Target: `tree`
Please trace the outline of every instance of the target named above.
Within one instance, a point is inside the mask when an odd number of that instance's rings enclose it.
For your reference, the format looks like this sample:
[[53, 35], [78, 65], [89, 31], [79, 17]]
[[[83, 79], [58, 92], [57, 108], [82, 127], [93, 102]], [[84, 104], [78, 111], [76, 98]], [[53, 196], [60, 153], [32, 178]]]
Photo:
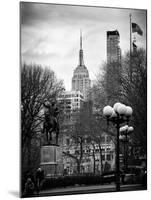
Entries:
[[76, 121], [73, 125], [73, 129], [68, 131], [70, 131], [70, 137], [72, 142], [69, 146], [69, 150], [73, 148], [74, 145], [75, 154], [68, 152], [63, 151], [64, 155], [65, 155], [71, 158], [76, 162], [77, 168], [77, 173], [79, 173], [81, 172], [82, 162], [83, 159], [85, 154], [84, 153], [85, 147], [86, 149], [86, 144], [85, 142], [87, 138], [87, 137], [90, 133], [90, 126], [89, 128], [90, 122], [90, 118], [92, 110], [92, 108], [91, 101], [87, 101], [89, 102], [84, 102], [84, 103], [80, 109], [79, 111], [78, 109], [74, 115], [75, 119], [76, 117]]
[[[42, 68], [41, 66], [37, 65], [36, 64], [32, 65], [23, 64], [21, 67], [21, 139], [22, 145], [21, 143], [22, 151], [22, 167], [26, 169], [31, 170], [32, 169], [34, 164], [33, 159], [36, 158], [36, 154], [32, 154], [36, 152], [38, 152], [39, 154], [40, 148], [39, 149], [40, 144], [40, 140], [42, 136], [43, 124], [43, 104], [46, 100], [47, 101], [51, 102], [52, 99], [56, 100], [57, 96], [62, 92], [63, 88], [64, 90], [62, 81], [58, 81], [56, 77], [54, 72], [47, 68]], [[38, 158], [41, 156], [37, 156]]]
[[121, 93], [121, 76], [122, 68], [120, 63], [116, 62], [113, 62], [109, 63], [104, 63], [100, 68], [98, 74], [97, 74], [95, 83], [92, 88], [91, 91], [92, 94], [90, 95], [92, 96], [94, 105], [97, 109], [98, 110], [103, 110], [103, 107], [109, 104], [110, 105], [114, 104], [116, 101], [120, 101]]
[[133, 143], [137, 145], [141, 146], [140, 153], [141, 154], [146, 154], [147, 152], [147, 70], [146, 57], [146, 53], [144, 49], [138, 49], [136, 52], [131, 55], [131, 63], [130, 65], [130, 60], [129, 53], [126, 54], [124, 59], [123, 62], [122, 85], [122, 96], [123, 100], [126, 104], [131, 106], [133, 109], [132, 123], [134, 127], [134, 132], [132, 135]]
[[[102, 161], [102, 147], [101, 149], [102, 141], [102, 135], [105, 131], [102, 131], [102, 122], [96, 113], [94, 115], [92, 108], [93, 108], [92, 101], [90, 100], [86, 102], [84, 102], [84, 103], [76, 117], [77, 119], [76, 123], [74, 124], [73, 129], [70, 133], [69, 137], [72, 138], [70, 143], [71, 144], [67, 146], [69, 151], [64, 151], [64, 155], [65, 155], [71, 158], [76, 162], [77, 166], [77, 171], [78, 173], [82, 172], [80, 170], [82, 165], [82, 161], [83, 161], [85, 157], [92, 157], [93, 161], [93, 171], [95, 174], [95, 164], [96, 166], [95, 159], [95, 153], [96, 155], [95, 148], [97, 144], [99, 148], [100, 160], [100, 165], [101, 173], [103, 168]], [[74, 146], [75, 153], [74, 154], [72, 150]]]
[[98, 74], [97, 74], [95, 83], [92, 88], [90, 92], [93, 100], [93, 107], [94, 107], [96, 111], [95, 114], [98, 115], [97, 117], [99, 121], [99, 127], [101, 132], [106, 132], [112, 136], [114, 140], [115, 133], [114, 129], [115, 129], [113, 125], [107, 126], [106, 121], [102, 114], [103, 112], [103, 108], [107, 105], [113, 106], [115, 104], [113, 103], [119, 102], [123, 99], [121, 99], [122, 87], [121, 83], [122, 77], [122, 68], [121, 63], [117, 62], [113, 61], [115, 62], [108, 63], [104, 63], [100, 68]]

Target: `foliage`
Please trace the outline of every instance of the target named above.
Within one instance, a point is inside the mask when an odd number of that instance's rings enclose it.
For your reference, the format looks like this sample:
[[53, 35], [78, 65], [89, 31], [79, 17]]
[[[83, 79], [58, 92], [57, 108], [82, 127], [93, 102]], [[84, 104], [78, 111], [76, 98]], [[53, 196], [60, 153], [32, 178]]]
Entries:
[[[131, 120], [131, 125], [133, 125], [135, 130], [132, 136], [133, 142], [134, 145], [141, 146], [140, 154], [146, 154], [147, 148], [147, 74], [146, 57], [146, 53], [144, 49], [139, 49], [132, 53], [130, 58], [129, 52], [123, 56], [121, 64], [115, 62], [108, 64], [105, 63], [98, 74], [97, 79], [92, 89], [94, 102], [94, 105], [101, 115], [100, 116], [100, 124], [102, 123], [101, 129], [105, 129], [106, 125], [105, 120], [102, 116], [103, 107], [107, 105], [113, 106], [114, 102], [121, 102], [132, 107], [134, 112]], [[113, 125], [110, 125], [106, 131], [111, 134], [115, 132]]]
[[73, 176], [73, 175], [54, 178], [46, 178], [43, 184], [42, 189], [43, 190], [53, 188], [59, 187], [63, 187], [79, 185], [90, 185], [101, 184], [102, 182], [101, 177], [100, 175], [88, 174], [78, 174], [80, 175]]
[[77, 166], [77, 173], [80, 173], [81, 165], [82, 160], [84, 155], [83, 151], [85, 147], [86, 144], [85, 143], [86, 139], [90, 133], [90, 125], [92, 110], [91, 102], [85, 102], [81, 108], [80, 111], [77, 111], [76, 115], [77, 120], [73, 127], [72, 131], [70, 133], [70, 138], [72, 138], [71, 143], [68, 148], [69, 148], [69, 151], [74, 145], [74, 149], [77, 153], [74, 154], [69, 152], [70, 153], [64, 152], [63, 151], [64, 155], [65, 155], [71, 158], [76, 162]]
[[51, 102], [52, 99], [56, 99], [58, 95], [62, 92], [63, 88], [63, 84], [62, 81], [58, 81], [56, 77], [54, 72], [47, 68], [43, 68], [40, 66], [35, 64], [31, 65], [23, 64], [21, 67], [21, 138], [22, 146], [21, 144], [22, 150], [22, 164], [23, 170], [24, 172], [24, 168], [30, 170], [35, 168], [33, 167], [37, 165], [35, 160], [39, 160], [35, 158], [40, 158], [39, 153], [40, 153], [39, 149], [40, 145], [43, 127], [43, 104], [46, 100], [47, 101]]
[[132, 107], [133, 109], [132, 123], [134, 127], [134, 132], [132, 136], [134, 144], [141, 146], [140, 154], [146, 154], [147, 150], [147, 70], [146, 57], [146, 53], [144, 49], [138, 49], [137, 52], [133, 53], [131, 57], [131, 63], [128, 61], [130, 61], [129, 57], [129, 53], [127, 53], [124, 59], [123, 64], [122, 86], [122, 97], [124, 102]]

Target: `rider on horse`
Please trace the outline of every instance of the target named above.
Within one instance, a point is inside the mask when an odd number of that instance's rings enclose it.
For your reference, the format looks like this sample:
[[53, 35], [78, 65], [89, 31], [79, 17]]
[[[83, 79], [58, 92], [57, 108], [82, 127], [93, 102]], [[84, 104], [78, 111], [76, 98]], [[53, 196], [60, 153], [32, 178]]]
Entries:
[[47, 104], [44, 104], [45, 110], [44, 117], [45, 115], [45, 124], [47, 128], [46, 127], [47, 141], [48, 139], [48, 131], [50, 135], [50, 139], [51, 137], [51, 132], [54, 131], [56, 132], [56, 141], [59, 133], [59, 128], [58, 119], [59, 111], [54, 101], [53, 102], [52, 100], [51, 105], [48, 101]]

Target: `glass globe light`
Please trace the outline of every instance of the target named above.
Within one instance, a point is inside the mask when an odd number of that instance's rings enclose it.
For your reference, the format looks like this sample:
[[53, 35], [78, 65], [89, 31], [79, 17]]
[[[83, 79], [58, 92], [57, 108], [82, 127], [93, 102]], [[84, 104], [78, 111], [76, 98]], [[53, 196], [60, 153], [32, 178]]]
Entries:
[[120, 134], [119, 139], [122, 140], [123, 138], [122, 134], [121, 136]]
[[124, 127], [120, 127], [119, 131], [122, 132], [124, 132], [124, 128], [123, 130]]
[[125, 125], [124, 127], [125, 131], [128, 130], [129, 126], [128, 128], [128, 125]]
[[132, 115], [133, 111], [131, 107], [130, 106], [126, 106], [126, 112], [125, 114], [128, 118], [129, 117]]
[[107, 117], [110, 117], [111, 116], [113, 112], [113, 108], [112, 107], [108, 105], [109, 106], [105, 106], [103, 110], [103, 115]]
[[134, 128], [132, 126], [128, 128], [128, 132], [133, 132], [134, 130]]
[[127, 110], [126, 106], [123, 104], [122, 104], [118, 106], [117, 111], [120, 115], [125, 115], [125, 114]]
[[114, 108], [111, 116], [111, 118], [113, 118], [117, 117], [117, 115], [115, 111], [114, 112]]
[[121, 140], [125, 140], [125, 135], [120, 135], [119, 138]]
[[124, 131], [128, 130], [128, 125], [124, 125], [126, 126], [122, 126], [120, 129], [120, 132], [126, 132]]
[[116, 113], [118, 108], [121, 104], [122, 103], [118, 102], [114, 104], [113, 108]]

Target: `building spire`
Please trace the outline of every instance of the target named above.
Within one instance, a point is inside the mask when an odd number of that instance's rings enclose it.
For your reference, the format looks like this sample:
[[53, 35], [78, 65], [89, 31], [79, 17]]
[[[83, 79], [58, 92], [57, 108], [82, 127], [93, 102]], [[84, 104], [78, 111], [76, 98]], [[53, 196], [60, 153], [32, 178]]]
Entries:
[[82, 51], [82, 32], [80, 28], [80, 48]]
[[80, 28], [80, 45], [79, 58], [79, 65], [82, 66], [84, 65], [83, 53], [82, 44], [82, 32]]

